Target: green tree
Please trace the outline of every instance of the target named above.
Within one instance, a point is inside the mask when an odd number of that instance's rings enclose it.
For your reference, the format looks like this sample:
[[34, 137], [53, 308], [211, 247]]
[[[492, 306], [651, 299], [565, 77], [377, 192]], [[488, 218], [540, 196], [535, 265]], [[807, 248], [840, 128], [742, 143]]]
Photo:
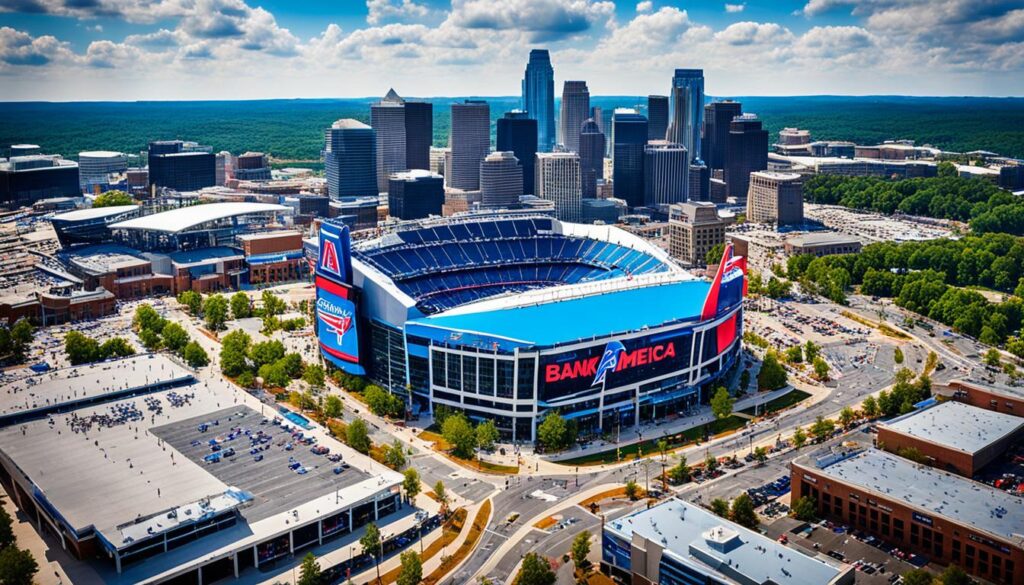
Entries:
[[411, 466], [404, 471], [403, 476], [402, 489], [406, 498], [410, 503], [414, 501], [416, 497], [421, 491], [421, 482], [420, 477], [416, 469]]
[[762, 446], [756, 447], [753, 452], [753, 455], [756, 461], [760, 464], [764, 464], [768, 457], [768, 452], [766, 448]]
[[557, 579], [547, 560], [534, 552], [530, 552], [524, 556], [520, 570], [516, 580], [517, 585], [554, 585]]
[[901, 348], [897, 347], [894, 351], [894, 362], [897, 364], [903, 364], [905, 359], [903, 352]]
[[252, 310], [250, 298], [246, 293], [239, 291], [232, 295], [230, 299], [230, 307], [232, 318], [237, 320], [247, 318], [252, 316]]
[[440, 504], [442, 516], [447, 516], [448, 506], [450, 500], [442, 480], [438, 480], [433, 487], [433, 490], [437, 500]]
[[813, 362], [815, 358], [819, 356], [820, 352], [820, 346], [809, 339], [804, 346], [804, 355], [807, 362]]
[[396, 581], [397, 585], [417, 585], [421, 582], [422, 576], [422, 564], [418, 553], [413, 550], [409, 550], [401, 553], [400, 558], [400, 571]]
[[0, 549], [4, 549], [15, 544], [15, 536], [13, 530], [13, 520], [9, 513], [0, 505]]
[[321, 585], [323, 578], [319, 564], [312, 552], [306, 554], [301, 563], [299, 578], [296, 585]]
[[946, 161], [942, 161], [937, 164], [937, 177], [955, 177], [958, 175], [957, 170], [955, 166], [952, 162]]
[[861, 407], [864, 416], [868, 419], [875, 419], [879, 414], [878, 402], [875, 397], [869, 395], [864, 400]]
[[203, 347], [196, 341], [191, 341], [183, 347], [182, 356], [188, 365], [193, 368], [200, 368], [209, 365], [209, 358], [207, 353]]
[[447, 443], [452, 444], [452, 453], [457, 457], [465, 459], [469, 459], [473, 458], [477, 442], [476, 435], [472, 425], [462, 412], [448, 417], [442, 427], [442, 435]]
[[574, 537], [571, 547], [571, 553], [576, 570], [584, 571], [589, 564], [587, 558], [590, 553], [591, 547], [591, 535], [589, 531], [583, 530]]
[[1001, 355], [999, 351], [994, 348], [990, 348], [985, 354], [984, 360], [986, 365], [994, 367], [999, 367], [1001, 362]]
[[90, 363], [99, 359], [100, 353], [99, 343], [95, 340], [77, 331], [73, 330], [67, 333], [65, 337], [65, 351], [69, 361], [72, 365], [76, 365]]
[[908, 571], [902, 575], [902, 585], [933, 585], [934, 581], [933, 575], [929, 572], [923, 569], [915, 568]]
[[269, 315], [276, 316], [284, 313], [287, 308], [286, 302], [270, 291], [263, 291], [261, 296], [263, 311], [264, 315]]
[[220, 359], [222, 372], [226, 375], [232, 377], [238, 376], [244, 372], [250, 370], [250, 366], [247, 360], [251, 342], [250, 336], [242, 330], [235, 330], [222, 337], [221, 344]]
[[488, 419], [478, 424], [475, 430], [477, 446], [482, 450], [486, 451], [490, 451], [494, 449], [495, 444], [500, 438], [499, 432], [493, 420]]
[[835, 429], [835, 423], [830, 419], [826, 419], [821, 416], [818, 416], [812, 425], [810, 431], [816, 442], [822, 442], [830, 436]]
[[537, 428], [537, 436], [538, 442], [545, 451], [557, 451], [567, 446], [567, 427], [565, 419], [556, 411], [549, 411], [543, 420]]
[[733, 500], [730, 513], [730, 519], [740, 525], [753, 530], [758, 527], [759, 522], [753, 502], [747, 493], [742, 492]]
[[815, 502], [812, 498], [804, 496], [798, 498], [792, 502], [790, 514], [796, 519], [805, 522], [812, 522], [816, 520], [817, 512], [817, 506]]
[[38, 571], [38, 565], [31, 552], [12, 545], [0, 550], [0, 583], [7, 585], [32, 585], [35, 576]]
[[790, 347], [786, 349], [785, 354], [785, 358], [788, 363], [793, 364], [798, 364], [803, 362], [803, 349], [801, 345], [796, 345]]
[[10, 345], [10, 351], [15, 362], [24, 362], [27, 351], [33, 340], [35, 329], [33, 325], [25, 318], [21, 318], [16, 321], [9, 331]]
[[343, 403], [340, 397], [334, 394], [330, 394], [324, 399], [323, 414], [329, 418], [337, 418], [341, 416], [343, 412]]
[[162, 333], [163, 327], [167, 322], [149, 303], [145, 303], [137, 307], [134, 314], [133, 321], [134, 326], [139, 330], [151, 330], [158, 334]]
[[718, 470], [719, 466], [719, 462], [717, 458], [709, 453], [705, 458], [704, 463], [704, 467], [705, 471], [709, 474], [714, 474]]
[[904, 447], [896, 450], [896, 454], [903, 458], [923, 465], [927, 460], [917, 447]]
[[712, 397], [710, 403], [712, 411], [717, 419], [723, 419], [729, 417], [732, 413], [733, 405], [734, 401], [724, 386], [721, 386], [716, 389], [715, 393]]
[[264, 365], [272, 364], [283, 358], [286, 350], [282, 342], [277, 340], [269, 340], [251, 345], [248, 355], [257, 369]]
[[114, 337], [101, 344], [99, 348], [99, 355], [100, 359], [106, 359], [112, 357], [125, 357], [133, 355], [136, 353], [135, 349], [127, 340], [122, 337]]
[[675, 465], [668, 469], [667, 473], [670, 481], [674, 484], [681, 484], [689, 481], [691, 477], [691, 470], [684, 455], [679, 455], [678, 461]]
[[725, 247], [725, 243], [717, 243], [706, 253], [705, 262], [708, 265], [716, 265], [721, 262]]
[[162, 338], [160, 334], [151, 329], [141, 329], [138, 334], [141, 342], [146, 350], [151, 351], [156, 351], [162, 347]]
[[169, 322], [164, 327], [161, 335], [163, 346], [175, 353], [180, 352], [190, 340], [190, 337], [186, 330], [179, 324], [175, 322]]
[[303, 369], [302, 378], [306, 383], [315, 388], [319, 388], [325, 386], [326, 377], [324, 368], [318, 364], [310, 364]]
[[290, 384], [291, 380], [286, 370], [283, 366], [280, 361], [270, 364], [265, 364], [259, 367], [257, 371], [257, 376], [263, 379], [264, 384], [271, 387], [285, 388]]
[[289, 378], [293, 379], [297, 379], [301, 377], [304, 368], [301, 355], [297, 353], [287, 353], [280, 359], [275, 362], [275, 364], [280, 366]]
[[638, 499], [640, 494], [640, 489], [638, 485], [634, 480], [630, 479], [625, 482], [624, 488], [626, 497], [630, 500], [634, 501]]
[[856, 419], [856, 415], [852, 408], [846, 405], [839, 413], [839, 421], [840, 425], [844, 428], [849, 428]]
[[758, 386], [759, 390], [775, 390], [781, 388], [787, 384], [787, 375], [785, 370], [779, 362], [778, 358], [774, 351], [769, 350], [762, 362], [760, 370], [757, 376]]
[[368, 454], [371, 447], [371, 441], [366, 423], [362, 419], [358, 418], [348, 424], [346, 431], [346, 444], [363, 454]]
[[828, 363], [820, 356], [816, 356], [813, 361], [813, 366], [815, 377], [819, 380], [823, 381], [828, 380], [830, 369]]
[[99, 195], [93, 200], [92, 207], [98, 208], [133, 205], [135, 202], [129, 194], [123, 191], [117, 190], [108, 190]]
[[382, 546], [381, 534], [375, 523], [371, 522], [366, 526], [365, 531], [359, 541], [363, 554], [369, 554], [374, 558], [377, 569], [377, 580], [380, 581], [379, 565]]
[[797, 427], [794, 432], [793, 437], [793, 443], [795, 448], [799, 449], [806, 443], [807, 437], [806, 433], [802, 427]]
[[730, 513], [729, 503], [724, 499], [720, 498], [716, 498], [711, 501], [710, 506], [711, 511], [716, 515], [723, 518], [728, 518]]
[[193, 316], [199, 316], [202, 308], [202, 298], [200, 294], [192, 290], [187, 290], [182, 292], [177, 296], [177, 300], [181, 305], [185, 306], [188, 312]]
[[942, 573], [939, 577], [939, 581], [943, 585], [970, 585], [973, 581], [965, 572], [965, 571], [955, 564], [950, 564]]
[[222, 294], [215, 294], [209, 296], [204, 299], [202, 309], [204, 320], [207, 328], [213, 331], [217, 331], [223, 329], [228, 316], [228, 301]]
[[393, 443], [384, 447], [384, 464], [395, 470], [401, 470], [407, 463], [404, 446], [397, 438]]

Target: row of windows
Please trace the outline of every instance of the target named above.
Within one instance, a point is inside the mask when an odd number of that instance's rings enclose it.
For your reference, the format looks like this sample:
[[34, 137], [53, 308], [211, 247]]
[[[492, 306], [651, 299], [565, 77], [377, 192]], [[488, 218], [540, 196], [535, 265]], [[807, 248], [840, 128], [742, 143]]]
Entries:
[[515, 378], [515, 362], [511, 360], [482, 356], [462, 355], [433, 350], [431, 354], [432, 382], [434, 386], [469, 393], [510, 399], [514, 397], [523, 400], [532, 400], [534, 396], [535, 358], [520, 358], [518, 379]]

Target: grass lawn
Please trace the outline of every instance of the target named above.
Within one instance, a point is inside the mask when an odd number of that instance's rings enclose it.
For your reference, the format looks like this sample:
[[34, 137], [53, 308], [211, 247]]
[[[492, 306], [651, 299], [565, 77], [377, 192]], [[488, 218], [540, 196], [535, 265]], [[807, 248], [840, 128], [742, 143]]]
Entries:
[[[673, 450], [701, 440], [704, 434], [704, 424], [676, 434], [647, 440], [641, 443], [635, 443], [621, 447], [621, 461], [639, 458], [638, 454], [648, 455], [657, 454], [657, 442], [663, 439], [667, 441], [669, 450]], [[571, 459], [560, 461], [558, 463], [571, 466], [580, 465], [597, 465], [618, 462], [616, 448], [611, 449], [592, 453]], [[708, 425], [708, 434], [712, 437], [731, 432], [743, 427], [748, 421], [744, 418], [733, 415], [722, 419], [716, 420]]]
[[[799, 403], [812, 395], [797, 389], [794, 389], [786, 394], [770, 401], [764, 405], [757, 407], [758, 414], [762, 416], [767, 415], [782, 410]], [[752, 407], [740, 411], [741, 413], [753, 416], [756, 408]]]

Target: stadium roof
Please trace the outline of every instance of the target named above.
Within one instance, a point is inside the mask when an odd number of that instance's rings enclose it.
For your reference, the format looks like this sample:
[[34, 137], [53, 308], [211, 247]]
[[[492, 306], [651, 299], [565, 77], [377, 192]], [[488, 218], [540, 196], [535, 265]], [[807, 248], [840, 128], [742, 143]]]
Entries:
[[[715, 515], [706, 509], [678, 500], [671, 500], [660, 505], [607, 523], [604, 529], [630, 543], [634, 533], [664, 548], [664, 553], [688, 565], [701, 567], [710, 574], [729, 575], [728, 582], [771, 583], [782, 585], [826, 585], [851, 569], [822, 556], [810, 556]], [[734, 579], [737, 573], [743, 580]]]
[[533, 305], [476, 312], [444, 313], [414, 320], [409, 323], [425, 326], [492, 335], [532, 345], [549, 345], [640, 330], [646, 327], [657, 327], [668, 323], [698, 319], [711, 283], [701, 280], [688, 280], [651, 286], [634, 288]]
[[291, 209], [285, 206], [274, 204], [243, 202], [225, 202], [183, 207], [128, 220], [111, 225], [111, 229], [125, 229], [148, 230], [175, 233], [209, 222], [243, 215], [270, 212], [283, 212]]
[[124, 206], [95, 207], [80, 209], [53, 216], [51, 219], [61, 221], [82, 221], [101, 218], [135, 210], [139, 208], [139, 205], [122, 205]]
[[888, 422], [881, 426], [909, 436], [963, 452], [973, 454], [1004, 438], [1021, 430], [1024, 426], [1024, 418], [975, 407], [955, 401], [948, 401], [922, 411], [916, 411]]
[[910, 461], [877, 449], [867, 449], [845, 459], [828, 458], [818, 464], [811, 457], [793, 462], [808, 469], [929, 514], [934, 514], [1012, 542], [1024, 543], [1024, 507], [1017, 496], [959, 476]]

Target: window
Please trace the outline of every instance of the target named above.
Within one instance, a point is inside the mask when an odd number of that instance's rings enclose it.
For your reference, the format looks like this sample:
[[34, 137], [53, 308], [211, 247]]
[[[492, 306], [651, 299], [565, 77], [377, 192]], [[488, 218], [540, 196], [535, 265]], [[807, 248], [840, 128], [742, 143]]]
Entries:
[[529, 400], [533, 398], [534, 394], [535, 366], [535, 358], [523, 358], [519, 360], [518, 367], [517, 390], [517, 398], [521, 400]]
[[495, 362], [493, 358], [480, 357], [478, 360], [479, 369], [478, 386], [478, 391], [480, 394], [493, 396], [495, 392], [494, 383], [494, 367]]
[[432, 351], [431, 354], [432, 376], [432, 382], [434, 386], [445, 387], [445, 375], [446, 370], [445, 361], [445, 353], [438, 351]]
[[470, 356], [462, 356], [462, 387], [465, 392], [476, 392], [476, 366], [477, 358]]
[[458, 356], [453, 354], [448, 356], [447, 385], [448, 388], [455, 390], [461, 390], [461, 362]]
[[497, 397], [512, 398], [513, 394], [514, 363], [509, 360], [497, 360], [497, 372], [496, 381]]

